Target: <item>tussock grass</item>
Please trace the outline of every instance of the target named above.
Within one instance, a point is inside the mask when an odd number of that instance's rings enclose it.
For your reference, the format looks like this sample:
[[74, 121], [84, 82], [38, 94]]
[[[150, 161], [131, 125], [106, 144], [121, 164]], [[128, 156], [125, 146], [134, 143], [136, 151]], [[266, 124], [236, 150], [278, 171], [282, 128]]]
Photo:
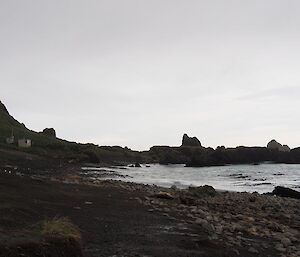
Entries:
[[80, 240], [81, 238], [80, 232], [78, 228], [66, 217], [53, 217], [55, 218], [45, 220], [40, 223], [38, 227], [38, 231], [43, 235], [50, 236], [63, 236], [75, 238], [75, 239]]

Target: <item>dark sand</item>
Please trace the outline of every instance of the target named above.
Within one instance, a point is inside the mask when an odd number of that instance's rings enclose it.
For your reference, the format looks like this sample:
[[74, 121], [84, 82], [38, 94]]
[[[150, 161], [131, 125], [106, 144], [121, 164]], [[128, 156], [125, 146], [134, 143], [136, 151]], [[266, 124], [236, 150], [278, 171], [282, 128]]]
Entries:
[[[135, 198], [141, 197], [143, 193], [133, 192], [113, 186], [96, 187], [81, 185], [71, 185], [53, 182], [40, 181], [18, 176], [0, 174], [0, 201], [1, 205], [0, 224], [0, 231], [2, 239], [7, 239], [7, 235], [26, 229], [39, 221], [49, 217], [62, 216], [69, 217], [80, 229], [83, 240], [82, 244], [84, 256], [88, 257], [93, 256], [181, 256], [224, 256], [222, 246], [217, 246], [210, 242], [206, 241], [206, 235], [199, 233], [199, 242], [188, 236], [192, 231], [186, 231], [181, 234], [177, 224], [160, 214], [148, 212], [146, 207], [138, 202]], [[204, 241], [201, 241], [202, 236]]]
[[[209, 256], [226, 256], [230, 257], [239, 256], [297, 256], [292, 254], [288, 255], [275, 249], [272, 235], [284, 236], [283, 232], [271, 232], [271, 237], [264, 237], [259, 234], [260, 229], [264, 230], [264, 225], [269, 219], [273, 219], [271, 224], [280, 222], [281, 218], [270, 216], [266, 219], [259, 216], [258, 222], [251, 220], [260, 208], [259, 202], [273, 204], [273, 198], [266, 198], [262, 196], [251, 196], [251, 194], [224, 194], [211, 198], [204, 198], [191, 206], [180, 203], [180, 191], [175, 191], [173, 200], [155, 198], [152, 193], [162, 189], [119, 182], [100, 182], [95, 186], [84, 184], [67, 184], [71, 182], [77, 182], [76, 176], [63, 179], [65, 183], [50, 181], [49, 177], [44, 179], [17, 176], [0, 173], [0, 243], [10, 243], [17, 231], [18, 237], [26, 229], [30, 228], [39, 221], [56, 216], [68, 217], [80, 229], [82, 236], [82, 248], [85, 257], [113, 256], [118, 257], [125, 256], [186, 257]], [[220, 219], [213, 222], [215, 229], [222, 223], [225, 231], [218, 234], [218, 238], [214, 238], [203, 225], [198, 223], [202, 207], [206, 208], [208, 217], [214, 214]], [[296, 213], [295, 206], [300, 202], [292, 201], [289, 213]], [[298, 246], [289, 245], [284, 248], [287, 253], [292, 246], [296, 248], [292, 252], [297, 253]], [[297, 219], [292, 225], [297, 233], [299, 223]], [[240, 222], [244, 222], [244, 230], [237, 228]], [[249, 208], [243, 217], [236, 212], [244, 213], [244, 208]], [[237, 202], [243, 202], [245, 198], [245, 207]], [[257, 228], [259, 232], [253, 231], [248, 229]], [[288, 228], [289, 223], [281, 225]], [[231, 231], [233, 224], [236, 228]], [[226, 209], [226, 203], [230, 203]], [[236, 238], [240, 235], [241, 240]]]

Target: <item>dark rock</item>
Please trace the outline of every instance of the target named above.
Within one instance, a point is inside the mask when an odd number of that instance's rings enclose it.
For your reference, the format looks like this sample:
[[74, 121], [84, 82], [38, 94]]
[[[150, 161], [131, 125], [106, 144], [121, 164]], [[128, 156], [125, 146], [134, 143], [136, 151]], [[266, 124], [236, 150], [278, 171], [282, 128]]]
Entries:
[[185, 148], [179, 147], [157, 146], [154, 146], [156, 147], [152, 147], [150, 150], [151, 155], [155, 156], [155, 159], [157, 159], [157, 162], [164, 165], [172, 164], [176, 164], [185, 163], [187, 160], [186, 155], [180, 150]]
[[186, 134], [184, 134], [182, 140], [182, 145], [180, 146], [195, 147], [201, 147], [201, 143], [198, 139], [197, 137], [190, 137]]
[[135, 163], [134, 167], [140, 167], [142, 166], [138, 163]]
[[45, 128], [42, 133], [48, 136], [52, 137], [56, 137], [56, 132], [54, 128]]
[[300, 150], [291, 150], [291, 152], [285, 152], [272, 149], [264, 147], [250, 147], [238, 146], [240, 147], [232, 148], [220, 149], [212, 150], [208, 148], [195, 148], [202, 150], [198, 153], [194, 153], [188, 162], [186, 162], [186, 166], [193, 167], [214, 166], [230, 164], [248, 164], [268, 162], [281, 163], [300, 163]]
[[272, 192], [273, 195], [275, 195], [283, 197], [289, 197], [291, 198], [300, 199], [300, 192], [297, 191], [289, 188], [278, 186], [276, 186], [274, 190]]
[[189, 187], [188, 190], [192, 195], [197, 197], [206, 196], [215, 196], [217, 192], [216, 191], [213, 187], [208, 185], [203, 185], [205, 186], [195, 187]]
[[213, 226], [206, 220], [204, 219], [198, 218], [195, 220], [195, 224], [196, 224], [202, 227], [202, 229], [210, 235], [214, 235], [215, 234], [215, 230]]
[[225, 146], [217, 146], [216, 150], [218, 151], [222, 151], [226, 150]]
[[267, 144], [267, 148], [270, 149], [279, 150], [277, 151], [284, 152], [290, 152], [290, 148], [286, 145], [283, 145], [279, 143], [275, 140], [274, 139], [272, 140]]
[[174, 199], [174, 196], [167, 192], [165, 192], [161, 191], [161, 192], [156, 193], [152, 196], [157, 198], [170, 200]]
[[196, 200], [195, 197], [190, 196], [186, 194], [183, 194], [183, 193], [179, 195], [179, 199], [181, 204], [188, 205], [194, 205], [196, 204]]

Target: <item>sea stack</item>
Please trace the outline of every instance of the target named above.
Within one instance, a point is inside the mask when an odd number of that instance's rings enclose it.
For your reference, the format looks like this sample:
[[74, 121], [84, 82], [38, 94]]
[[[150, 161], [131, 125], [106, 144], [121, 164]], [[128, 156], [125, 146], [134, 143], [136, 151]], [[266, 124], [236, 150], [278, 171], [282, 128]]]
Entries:
[[180, 146], [185, 147], [201, 147], [201, 143], [198, 139], [197, 137], [190, 137], [186, 134], [184, 134], [182, 140], [182, 145]]

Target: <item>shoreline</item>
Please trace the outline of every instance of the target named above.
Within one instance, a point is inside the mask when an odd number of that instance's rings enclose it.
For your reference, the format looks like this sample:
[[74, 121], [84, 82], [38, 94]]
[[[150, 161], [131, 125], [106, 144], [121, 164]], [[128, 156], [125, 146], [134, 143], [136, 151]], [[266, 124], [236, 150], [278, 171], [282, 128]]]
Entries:
[[[159, 238], [168, 237], [171, 245], [169, 251], [165, 256], [187, 256], [188, 251], [194, 251], [193, 256], [220, 256], [213, 249], [223, 252], [228, 252], [228, 256], [299, 256], [300, 250], [300, 217], [299, 212], [300, 200], [253, 193], [224, 192], [208, 187], [199, 187], [188, 189], [165, 188], [115, 180], [106, 180], [95, 182], [88, 181], [70, 171], [63, 175], [60, 171], [57, 175], [21, 176], [16, 176], [12, 174], [0, 174], [2, 184], [12, 180], [11, 186], [6, 189], [8, 194], [13, 189], [13, 185], [24, 182], [33, 198], [37, 198], [44, 194], [43, 190], [50, 190], [44, 200], [50, 203], [46, 205], [46, 209], [53, 205], [59, 205], [56, 209], [45, 215], [73, 215], [73, 211], [81, 212], [88, 204], [79, 205], [80, 209], [67, 210], [65, 206], [58, 204], [60, 197], [56, 191], [68, 192], [71, 187], [73, 194], [70, 198], [79, 199], [83, 202], [91, 202], [87, 215], [95, 216], [102, 220], [108, 221], [113, 217], [115, 225], [124, 227], [125, 234], [130, 232], [131, 228], [126, 227], [122, 216], [125, 212], [129, 212], [131, 217], [135, 217], [137, 211], [141, 217], [150, 216], [160, 222], [159, 227], [170, 227], [170, 230], [158, 228], [154, 233]], [[94, 210], [95, 200], [89, 200], [94, 197], [100, 202], [104, 201], [111, 210], [104, 210], [109, 213], [102, 218], [102, 213]], [[83, 234], [83, 242], [88, 238], [99, 237], [95, 228], [91, 228], [89, 233]], [[88, 220], [78, 220], [76, 218], [72, 221], [82, 229], [86, 230]], [[153, 226], [152, 222], [148, 223], [143, 219], [137, 227]], [[84, 256], [98, 256], [93, 254], [87, 255], [86, 251], [90, 246], [84, 242], [83, 247]], [[149, 244], [151, 253], [156, 243], [149, 239], [145, 239]], [[31, 192], [30, 185], [37, 185], [41, 188], [35, 192]], [[179, 248], [182, 254], [176, 255], [172, 253], [174, 247]], [[185, 246], [181, 249], [177, 240], [185, 240]], [[81, 199], [88, 191], [89, 199]], [[16, 199], [23, 197], [18, 193], [14, 193]], [[14, 208], [18, 209], [19, 200], [16, 200]], [[123, 236], [118, 240], [132, 241]], [[143, 256], [143, 250], [140, 249], [137, 256]], [[115, 236], [115, 232], [109, 234], [111, 238]], [[128, 250], [133, 251], [139, 244]], [[188, 246], [189, 241], [193, 241], [192, 246]], [[201, 252], [201, 248], [206, 249], [206, 253]], [[1, 203], [5, 203], [5, 199], [1, 199]], [[31, 204], [30, 199], [24, 199]], [[118, 209], [119, 204], [124, 208]], [[108, 253], [114, 249], [107, 249]], [[131, 205], [135, 206], [133, 211]], [[161, 256], [156, 254], [151, 256]], [[143, 237], [147, 235], [139, 235]]]
[[300, 166], [272, 164], [268, 164], [258, 168], [250, 166], [245, 166], [241, 165], [228, 167], [190, 168], [186, 168], [181, 165], [172, 165], [168, 166], [156, 164], [146, 165], [141, 164], [142, 168], [127, 166], [121, 168], [117, 167], [100, 167], [94, 168], [84, 167], [83, 175], [95, 179], [119, 179], [123, 181], [141, 183], [147, 185], [157, 185], [165, 188], [169, 188], [175, 186], [181, 189], [185, 189], [191, 186], [196, 186], [211, 185], [217, 190], [223, 191], [246, 192], [257, 192], [261, 194], [267, 194], [272, 192], [276, 186], [280, 186], [287, 187], [299, 192], [300, 183], [297, 179]]

